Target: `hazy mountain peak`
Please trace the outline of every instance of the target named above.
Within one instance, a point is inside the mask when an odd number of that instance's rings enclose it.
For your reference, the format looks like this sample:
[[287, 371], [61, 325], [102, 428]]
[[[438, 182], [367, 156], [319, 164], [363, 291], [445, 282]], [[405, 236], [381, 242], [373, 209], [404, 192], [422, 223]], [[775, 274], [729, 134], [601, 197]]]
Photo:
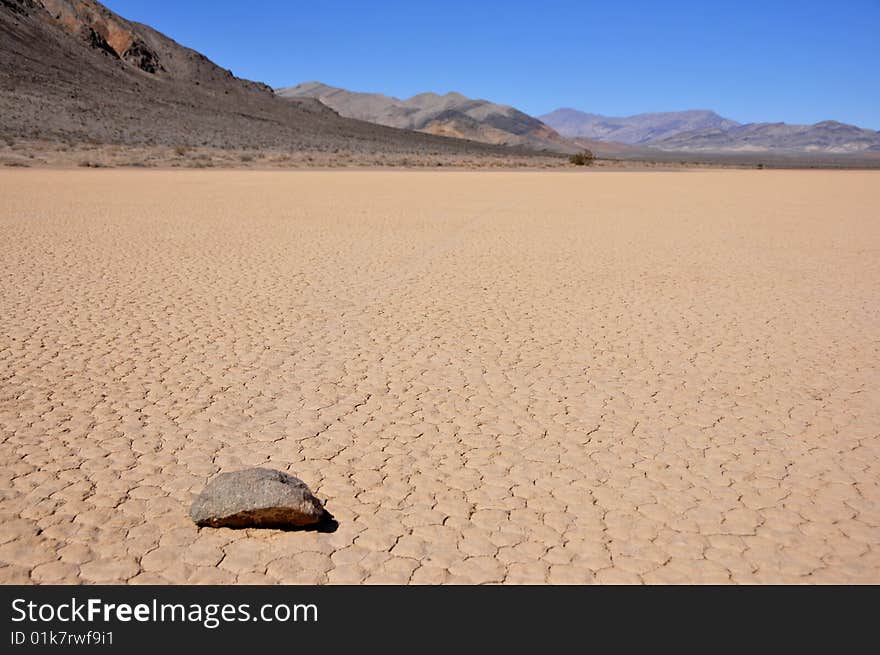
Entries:
[[681, 132], [696, 129], [718, 128], [725, 129], [738, 124], [734, 121], [720, 116], [713, 111], [700, 109], [670, 112], [653, 112], [624, 117], [615, 117], [589, 113], [569, 108], [562, 108], [539, 117], [543, 121], [558, 131], [561, 135], [572, 138], [576, 137], [632, 144], [645, 144], [668, 137]]
[[310, 81], [299, 84], [296, 88], [300, 89], [304, 91], [312, 91], [316, 92], [325, 91], [334, 91], [339, 90], [335, 88], [318, 81]]

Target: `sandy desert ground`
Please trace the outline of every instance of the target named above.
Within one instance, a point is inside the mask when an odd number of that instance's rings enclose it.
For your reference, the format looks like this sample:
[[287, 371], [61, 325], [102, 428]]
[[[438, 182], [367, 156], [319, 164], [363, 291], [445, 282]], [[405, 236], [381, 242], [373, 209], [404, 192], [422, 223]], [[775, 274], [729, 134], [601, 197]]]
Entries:
[[[7, 583], [613, 583], [879, 583], [880, 571], [880, 174], [869, 172], [303, 172], [108, 170], [0, 170], [0, 581]], [[215, 472], [257, 465], [287, 469], [307, 482], [340, 522], [335, 533], [197, 529], [186, 516], [191, 498]]]

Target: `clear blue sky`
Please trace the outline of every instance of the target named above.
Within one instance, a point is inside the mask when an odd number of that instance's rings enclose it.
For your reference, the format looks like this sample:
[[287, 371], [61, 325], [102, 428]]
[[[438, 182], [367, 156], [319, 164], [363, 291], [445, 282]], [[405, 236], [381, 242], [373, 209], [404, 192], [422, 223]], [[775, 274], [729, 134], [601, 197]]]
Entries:
[[706, 107], [737, 120], [811, 123], [830, 118], [880, 130], [880, 0], [724, 2], [644, 1], [461, 1], [209, 0], [104, 0], [105, 4], [124, 17], [149, 24], [239, 75], [278, 87], [314, 80], [359, 91], [377, 91], [404, 98], [422, 91], [454, 91], [511, 105], [535, 115], [563, 106], [612, 115]]

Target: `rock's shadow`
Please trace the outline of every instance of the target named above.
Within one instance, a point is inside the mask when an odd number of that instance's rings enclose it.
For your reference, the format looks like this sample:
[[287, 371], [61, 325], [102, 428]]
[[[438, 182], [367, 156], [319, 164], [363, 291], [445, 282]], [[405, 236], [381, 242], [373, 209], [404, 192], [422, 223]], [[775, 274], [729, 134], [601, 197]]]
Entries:
[[275, 530], [287, 532], [311, 532], [332, 533], [338, 529], [339, 523], [332, 514], [325, 509], [320, 519], [315, 523], [303, 526], [295, 526], [285, 522], [268, 520], [253, 521], [252, 513], [243, 512], [215, 523], [209, 521], [196, 523], [201, 528], [226, 528], [236, 530]]
[[331, 513], [325, 509], [321, 519], [316, 523], [306, 526], [295, 527], [295, 526], [277, 528], [286, 532], [309, 532], [332, 533], [338, 529], [339, 523]]

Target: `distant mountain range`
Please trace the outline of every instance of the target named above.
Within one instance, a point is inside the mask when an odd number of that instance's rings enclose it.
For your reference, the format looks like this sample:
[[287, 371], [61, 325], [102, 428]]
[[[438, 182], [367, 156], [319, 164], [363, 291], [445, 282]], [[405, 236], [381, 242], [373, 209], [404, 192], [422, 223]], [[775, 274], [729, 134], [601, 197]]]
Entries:
[[387, 126], [489, 143], [568, 153], [587, 148], [603, 156], [648, 155], [652, 152], [735, 153], [843, 154], [880, 152], [880, 132], [827, 120], [813, 125], [790, 125], [782, 123], [740, 123], [709, 110], [646, 113], [625, 117], [612, 117], [564, 108], [534, 118], [515, 108], [486, 100], [469, 98], [459, 93], [424, 93], [405, 99], [374, 93], [355, 92], [316, 81], [274, 90], [280, 96], [291, 100], [316, 99], [342, 116]]
[[838, 154], [880, 151], [880, 132], [834, 121], [825, 121], [811, 125], [791, 125], [783, 123], [756, 123], [742, 124], [707, 110], [639, 114], [627, 117], [610, 117], [564, 108], [539, 116], [541, 120], [564, 136], [577, 142], [582, 139], [645, 146], [666, 151], [695, 152], [777, 152]]
[[387, 126], [495, 144], [529, 147], [533, 149], [570, 153], [579, 150], [577, 145], [566, 139], [542, 122], [512, 107], [478, 99], [472, 99], [455, 92], [445, 94], [425, 93], [402, 99], [375, 93], [354, 92], [317, 82], [309, 82], [276, 90], [277, 95], [290, 99], [315, 98], [345, 117], [358, 119]]

